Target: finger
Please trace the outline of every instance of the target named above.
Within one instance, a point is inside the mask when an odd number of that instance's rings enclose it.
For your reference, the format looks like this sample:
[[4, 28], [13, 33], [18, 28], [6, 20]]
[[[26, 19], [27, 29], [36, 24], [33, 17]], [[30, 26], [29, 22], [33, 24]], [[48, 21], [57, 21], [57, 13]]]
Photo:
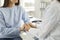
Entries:
[[20, 28], [22, 32], [24, 29], [24, 25]]
[[28, 25], [25, 25], [25, 29], [27, 32], [30, 28]]
[[28, 32], [31, 27], [28, 25], [27, 26], [27, 30]]

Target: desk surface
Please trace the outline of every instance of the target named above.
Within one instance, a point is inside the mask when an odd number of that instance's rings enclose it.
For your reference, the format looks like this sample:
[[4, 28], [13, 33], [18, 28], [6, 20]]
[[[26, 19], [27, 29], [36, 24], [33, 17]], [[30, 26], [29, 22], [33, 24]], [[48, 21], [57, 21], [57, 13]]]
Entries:
[[38, 36], [39, 34], [37, 35], [37, 33], [39, 32], [39, 29], [37, 29], [31, 28], [30, 31], [25, 33], [24, 31], [21, 35], [21, 36], [23, 39], [24, 40], [36, 40], [34, 38], [36, 35]]
[[21, 33], [21, 38], [22, 36], [23, 40], [33, 40], [35, 39], [31, 36], [33, 35], [27, 34], [25, 36], [24, 32], [22, 35]]
[[[29, 32], [21, 32], [20, 36], [24, 39], [22, 40], [35, 40], [34, 37], [35, 36], [37, 36], [39, 38], [40, 32], [39, 26], [40, 22], [38, 25], [38, 28], [37, 29], [33, 28], [30, 29]], [[39, 35], [37, 35], [37, 34], [38, 34]]]

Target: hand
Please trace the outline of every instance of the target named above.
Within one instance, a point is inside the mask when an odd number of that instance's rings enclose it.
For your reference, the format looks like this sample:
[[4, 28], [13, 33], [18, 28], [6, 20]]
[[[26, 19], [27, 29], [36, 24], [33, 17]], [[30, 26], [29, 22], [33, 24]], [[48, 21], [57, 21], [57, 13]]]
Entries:
[[31, 23], [28, 24], [32, 27], [30, 28], [37, 28], [36, 23], [35, 25]]
[[20, 31], [29, 31], [30, 28], [38, 28], [36, 26], [31, 23], [27, 24], [24, 24], [20, 29]]
[[32, 27], [28, 24], [24, 24], [24, 30], [26, 31], [30, 31], [28, 30]]
[[19, 28], [21, 32], [22, 31], [29, 31], [30, 27], [31, 28], [29, 24], [24, 24], [23, 26]]
[[22, 27], [18, 28], [21, 30], [19, 31], [24, 31], [24, 25], [23, 23]]

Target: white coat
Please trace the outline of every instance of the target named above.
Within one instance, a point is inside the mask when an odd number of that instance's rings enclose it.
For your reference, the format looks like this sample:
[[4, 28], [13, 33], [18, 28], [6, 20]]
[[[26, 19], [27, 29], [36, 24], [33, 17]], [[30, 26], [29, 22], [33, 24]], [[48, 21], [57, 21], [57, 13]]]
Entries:
[[45, 14], [42, 19], [42, 23], [40, 25], [40, 40], [60, 40], [60, 3], [57, 1], [53, 1], [55, 2], [51, 3], [51, 5], [46, 8], [45, 13]]

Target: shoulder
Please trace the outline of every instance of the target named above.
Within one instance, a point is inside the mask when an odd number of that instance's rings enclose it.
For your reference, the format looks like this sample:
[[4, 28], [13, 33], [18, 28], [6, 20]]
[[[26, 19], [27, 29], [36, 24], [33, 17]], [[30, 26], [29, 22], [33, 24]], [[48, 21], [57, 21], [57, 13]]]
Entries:
[[48, 5], [46, 9], [50, 9], [55, 10], [59, 8], [60, 7], [60, 3], [56, 2], [58, 1], [54, 1], [49, 5]]
[[3, 11], [4, 12], [7, 8], [0, 7], [0, 11]]
[[0, 17], [3, 13], [3, 8], [0, 8]]
[[0, 14], [5, 14], [7, 11], [8, 13], [7, 8], [2, 8], [4, 7], [0, 8]]
[[0, 8], [0, 13], [3, 12], [4, 8]]
[[56, 12], [59, 10], [60, 6], [59, 7], [60, 4], [56, 2], [52, 2], [50, 5], [49, 4], [45, 10], [46, 13], [46, 11], [48, 12], [52, 11], [51, 12], [57, 11]]
[[23, 8], [23, 7], [19, 5], [20, 6], [16, 6], [19, 8]]
[[24, 8], [21, 6], [17, 6], [17, 7], [19, 10], [24, 11]]

